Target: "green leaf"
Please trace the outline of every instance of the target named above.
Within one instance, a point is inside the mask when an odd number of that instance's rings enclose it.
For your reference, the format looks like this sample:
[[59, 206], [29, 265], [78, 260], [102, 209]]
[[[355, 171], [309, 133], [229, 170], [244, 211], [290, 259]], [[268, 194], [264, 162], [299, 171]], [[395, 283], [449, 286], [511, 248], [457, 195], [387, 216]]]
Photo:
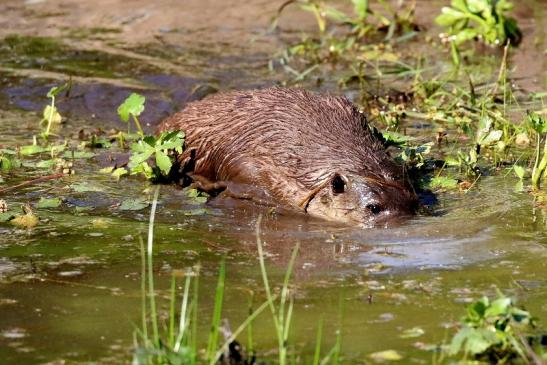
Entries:
[[442, 176], [438, 176], [431, 179], [431, 180], [429, 184], [430, 188], [433, 189], [453, 189], [457, 188], [458, 184], [458, 180], [451, 178]]
[[0, 213], [0, 221], [1, 223], [6, 222], [14, 218], [14, 217], [13, 213], [9, 212], [3, 212], [5, 213]]
[[121, 177], [122, 176], [128, 174], [128, 172], [125, 168], [121, 167], [119, 168], [118, 168], [113, 171], [112, 171], [111, 175], [117, 179], [118, 181]]
[[492, 130], [488, 135], [478, 142], [482, 146], [487, 146], [494, 143], [499, 141], [503, 135], [503, 131], [499, 130]]
[[458, 32], [457, 32], [455, 40], [456, 44], [460, 44], [464, 42], [472, 39], [478, 36], [478, 32], [474, 29], [467, 28], [469, 29], [464, 29]]
[[354, 12], [358, 17], [358, 18], [362, 20], [366, 18], [368, 14], [368, 5], [369, 1], [367, 0], [352, 0], [352, 1], [354, 8]]
[[36, 145], [25, 145], [27, 146], [22, 146], [20, 149], [20, 154], [25, 156], [30, 155], [41, 153], [48, 151], [49, 151], [49, 149]]
[[143, 162], [139, 164], [130, 168], [130, 173], [134, 175], [140, 173], [144, 174], [147, 179], [152, 179], [154, 176], [154, 172], [147, 162]]
[[414, 328], [407, 329], [402, 332], [399, 336], [401, 338], [413, 338], [421, 336], [426, 332], [421, 328], [419, 327], [412, 327]]
[[4, 170], [5, 171], [10, 170], [14, 168], [18, 168], [22, 165], [20, 161], [17, 158], [5, 156], [0, 156], [0, 170]]
[[441, 15], [438, 16], [435, 20], [435, 21], [438, 25], [445, 26], [450, 26], [454, 24], [456, 22], [467, 17], [464, 13], [454, 9], [447, 7], [443, 7], [441, 10]]
[[34, 206], [39, 209], [48, 208], [55, 208], [60, 206], [63, 199], [59, 198], [45, 198], [41, 197], [37, 204]]
[[121, 204], [119, 208], [121, 210], [132, 211], [141, 210], [149, 206], [149, 202], [146, 199], [142, 198], [138, 198], [134, 199], [130, 199], [124, 200]]
[[485, 313], [485, 317], [504, 315], [508, 314], [508, 309], [511, 305], [512, 302], [510, 298], [506, 297], [502, 297], [491, 302], [490, 306], [486, 309]]
[[62, 118], [60, 114], [55, 106], [48, 105], [44, 108], [43, 113], [43, 119], [47, 121], [51, 121], [51, 123], [56, 124], [60, 124], [62, 120]]
[[132, 93], [118, 108], [117, 111], [119, 116], [124, 122], [128, 122], [131, 115], [138, 117], [142, 112], [144, 108], [145, 97], [136, 93]]
[[518, 178], [522, 180], [524, 177], [525, 172], [525, 168], [519, 165], [513, 165], [513, 169]]
[[[35, 166], [37, 168], [44, 168], [48, 169], [51, 168], [56, 165], [56, 160], [54, 159], [50, 159], [48, 160], [43, 160], [36, 163]], [[24, 164], [27, 165], [27, 163]]]
[[370, 357], [375, 361], [379, 362], [390, 361], [399, 361], [403, 359], [403, 357], [400, 353], [395, 350], [384, 350], [386, 351], [381, 351], [372, 353], [368, 356]]
[[68, 88], [69, 84], [70, 83], [65, 83], [59, 86], [53, 87], [48, 91], [47, 96], [49, 98], [55, 97], [57, 94], [63, 91]]
[[101, 192], [105, 190], [100, 186], [87, 182], [81, 182], [79, 183], [75, 183], [71, 185], [70, 184], [70, 188], [77, 192]]
[[91, 158], [96, 156], [96, 154], [92, 152], [86, 151], [65, 151], [63, 155], [64, 158], [67, 158], [72, 159], [70, 158], [79, 159], [86, 159]]
[[157, 150], [156, 153], [156, 163], [158, 167], [159, 167], [163, 174], [167, 175], [170, 172], [172, 165], [170, 158], [166, 154], [159, 150]]

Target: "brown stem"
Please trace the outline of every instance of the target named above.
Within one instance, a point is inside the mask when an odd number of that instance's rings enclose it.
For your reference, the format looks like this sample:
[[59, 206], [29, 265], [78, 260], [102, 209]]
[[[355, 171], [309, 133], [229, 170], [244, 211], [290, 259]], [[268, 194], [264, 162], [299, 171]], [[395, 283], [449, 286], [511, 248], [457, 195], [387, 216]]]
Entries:
[[44, 176], [30, 180], [23, 182], [19, 184], [0, 189], [0, 194], [16, 189], [41, 182], [60, 178], [66, 175], [62, 173], [57, 173], [50, 175]]

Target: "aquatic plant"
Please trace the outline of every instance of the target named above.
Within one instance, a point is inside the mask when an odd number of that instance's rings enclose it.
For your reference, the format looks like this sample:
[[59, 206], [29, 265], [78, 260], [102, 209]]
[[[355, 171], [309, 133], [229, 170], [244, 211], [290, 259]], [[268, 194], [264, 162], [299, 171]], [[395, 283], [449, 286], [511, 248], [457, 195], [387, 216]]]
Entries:
[[61, 124], [62, 118], [56, 107], [55, 102], [56, 95], [65, 90], [69, 90], [71, 86], [71, 82], [63, 84], [59, 86], [52, 87], [47, 93], [47, 97], [51, 99], [50, 104], [45, 107], [43, 111], [43, 118], [40, 122], [40, 124], [43, 128], [42, 136], [46, 142], [50, 135], [52, 126], [56, 124]]
[[128, 124], [128, 134], [130, 134], [130, 125], [129, 120], [131, 116], [140, 136], [143, 137], [144, 133], [138, 118], [145, 108], [145, 97], [137, 93], [133, 93], [127, 97], [122, 104], [118, 107], [117, 111], [120, 118], [121, 119]]
[[467, 307], [467, 313], [460, 321], [461, 327], [452, 339], [446, 351], [451, 356], [462, 354], [464, 359], [470, 356], [475, 359], [485, 361], [492, 364], [504, 364], [518, 358], [525, 363], [541, 364], [547, 358], [547, 354], [543, 352], [538, 335], [535, 318], [527, 311], [515, 305], [512, 299], [499, 293], [498, 298], [491, 300], [487, 297], [482, 298]]
[[[201, 353], [198, 348], [198, 316], [199, 308], [198, 295], [200, 270], [199, 265], [182, 271], [174, 271], [171, 278], [168, 323], [161, 332], [160, 320], [153, 272], [154, 228], [155, 217], [160, 190], [160, 186], [156, 186], [151, 208], [146, 247], [140, 238], [141, 258], [141, 328], [135, 331], [133, 365], [166, 364], [172, 365], [204, 363], [214, 365], [220, 362], [232, 363], [234, 355], [239, 357], [241, 362], [252, 364], [254, 360], [254, 346], [252, 342], [252, 324], [256, 317], [269, 307], [271, 312], [275, 333], [278, 339], [278, 356], [279, 364], [291, 363], [288, 340], [294, 304], [294, 299], [290, 287], [290, 280], [298, 250], [298, 245], [293, 250], [282, 285], [278, 290], [274, 290], [270, 284], [265, 263], [265, 256], [260, 235], [261, 215], [256, 222], [256, 238], [260, 268], [266, 299], [258, 308], [252, 310], [252, 300], [249, 309], [249, 315], [233, 333], [227, 324], [222, 322], [222, 310], [225, 288], [226, 268], [224, 259], [220, 265], [214, 299], [214, 303], [206, 349]], [[318, 329], [313, 361], [313, 365], [325, 364], [329, 362], [335, 365], [340, 364], [341, 339], [340, 330], [337, 331], [335, 344], [325, 356], [321, 358], [322, 324], [321, 320]], [[248, 328], [248, 352], [245, 359], [242, 347], [235, 339]], [[180, 309], [177, 314], [177, 276], [184, 279]], [[222, 332], [225, 341], [219, 347], [219, 336]]]
[[470, 40], [475, 39], [481, 40], [489, 45], [496, 46], [501, 46], [509, 44], [516, 45], [520, 42], [522, 35], [515, 19], [504, 15], [513, 8], [513, 4], [509, 1], [505, 0], [451, 0], [451, 7], [443, 7], [440, 14], [436, 19], [436, 23], [446, 28], [447, 32], [440, 35], [443, 40], [451, 45], [451, 49], [452, 59], [455, 64], [460, 64], [461, 60], [460, 54], [458, 46], [463, 43]]
[[490, 45], [502, 46], [507, 44], [508, 40], [513, 45], [517, 45], [521, 39], [521, 32], [515, 19], [507, 16], [506, 13], [513, 9], [513, 5], [510, 1], [504, 0], [451, 0], [451, 7], [443, 7], [440, 14], [436, 19], [436, 23], [447, 28], [447, 34], [449, 41], [457, 45], [472, 39], [479, 39]]
[[[547, 166], [547, 121], [541, 115], [532, 112], [527, 114], [527, 123], [529, 124], [536, 134], [536, 148], [531, 180], [533, 189], [539, 189], [540, 187], [541, 178], [547, 179], [547, 172], [546, 174]], [[542, 145], [544, 146], [542, 152]]]

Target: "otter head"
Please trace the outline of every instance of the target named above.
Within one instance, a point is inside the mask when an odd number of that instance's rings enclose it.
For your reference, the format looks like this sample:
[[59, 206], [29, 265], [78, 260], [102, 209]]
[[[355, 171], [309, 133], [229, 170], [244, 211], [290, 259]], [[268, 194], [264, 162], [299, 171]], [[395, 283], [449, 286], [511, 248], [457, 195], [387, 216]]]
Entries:
[[335, 173], [315, 190], [311, 192], [301, 205], [310, 215], [336, 221], [368, 227], [380, 224], [385, 224], [399, 218], [415, 214], [418, 204], [418, 200], [411, 188], [399, 183], [379, 178]]

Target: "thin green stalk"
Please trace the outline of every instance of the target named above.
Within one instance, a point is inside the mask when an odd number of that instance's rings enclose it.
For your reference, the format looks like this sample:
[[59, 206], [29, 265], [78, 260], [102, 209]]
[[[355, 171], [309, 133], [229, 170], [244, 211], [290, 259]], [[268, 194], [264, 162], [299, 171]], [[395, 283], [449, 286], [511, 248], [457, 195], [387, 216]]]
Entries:
[[149, 223], [147, 253], [148, 279], [148, 287], [150, 303], [150, 313], [152, 324], [154, 346], [160, 346], [160, 342], [157, 319], [157, 312], [155, 298], [153, 270], [153, 247], [154, 225], [156, 211], [160, 187], [158, 184], [155, 189], [153, 199]]
[[[248, 327], [257, 316], [261, 313], [269, 306], [270, 302], [271, 301], [267, 300], [258, 307], [256, 311], [255, 311], [234, 331], [230, 337], [226, 339], [224, 343], [220, 348], [215, 354], [214, 358], [211, 358], [210, 365], [214, 365], [223, 353], [227, 350], [229, 345], [242, 333], [244, 329]], [[275, 301], [276, 296], [271, 298]]]
[[178, 352], [182, 343], [188, 322], [187, 321], [188, 316], [187, 315], [189, 292], [191, 281], [191, 275], [186, 275], [185, 283], [182, 304], [181, 303], [180, 319], [178, 333], [173, 350], [174, 348], [174, 352]]
[[141, 137], [144, 136], [144, 133], [142, 128], [138, 119], [135, 115], [131, 114], [135, 123], [136, 126], [138, 130], [138, 132]]
[[264, 259], [264, 255], [262, 243], [260, 237], [260, 226], [262, 218], [262, 215], [259, 215], [256, 225], [256, 229], [255, 229], [257, 245], [259, 257], [259, 262], [263, 281], [264, 287], [268, 301], [270, 304], [270, 309], [272, 313], [275, 329], [279, 332], [279, 325], [274, 304], [272, 298], [272, 293], [270, 288], [266, 269]]
[[198, 304], [199, 282], [199, 267], [197, 270], [196, 277], [194, 281], [193, 294], [192, 309], [192, 326], [191, 335], [189, 343], [189, 347], [192, 355], [191, 364], [196, 364], [197, 360], [197, 331], [198, 309]]
[[145, 346], [148, 346], [148, 332], [146, 316], [147, 309], [146, 302], [147, 293], [146, 292], [146, 262], [144, 244], [142, 237], [139, 237], [141, 256], [141, 304], [142, 326], [142, 330], [143, 338]]
[[279, 312], [281, 328], [283, 328], [283, 342], [284, 350], [286, 353], [287, 345], [287, 341], [289, 332], [293, 309], [293, 305], [294, 303], [292, 294], [289, 298], [289, 306], [285, 319], [285, 311], [284, 309], [287, 297], [289, 294], [288, 286], [296, 258], [299, 248], [298, 242], [292, 253], [285, 276], [282, 290], [280, 306]]
[[285, 365], [287, 360], [287, 340], [290, 327], [290, 323], [292, 315], [293, 305], [292, 297], [290, 297], [287, 314], [285, 314], [285, 304], [289, 293], [288, 286], [294, 264], [299, 247], [299, 244], [294, 248], [285, 276], [281, 294], [280, 307], [277, 313], [273, 302], [273, 298], [269, 284], [267, 273], [265, 265], [263, 247], [260, 238], [260, 225], [262, 218], [261, 214], [257, 219], [256, 228], [256, 237], [261, 271], [267, 298], [270, 305], [270, 309], [272, 313], [272, 317], [278, 339], [279, 355], [279, 361], [280, 365]]
[[219, 327], [220, 327], [221, 315], [223, 301], [225, 280], [225, 260], [222, 260], [220, 268], [215, 297], [214, 307], [212, 320], [208, 343], [207, 358], [211, 363], [217, 360], [214, 358], [216, 349], [218, 345]]
[[316, 344], [314, 354], [313, 365], [319, 365], [320, 361], [321, 346], [322, 338], [323, 321], [323, 317], [320, 317], [317, 333], [316, 340]]
[[[251, 358], [254, 354], [253, 333], [253, 323], [254, 322], [250, 321], [247, 327], [247, 351], [248, 353]], [[253, 312], [254, 291], [251, 291], [251, 295], [249, 301], [249, 316], [251, 316]]]
[[46, 140], [49, 135], [52, 123], [53, 115], [54, 113], [55, 97], [53, 94], [51, 97], [50, 114], [49, 112], [48, 122], [45, 133], [44, 134], [46, 138]]
[[172, 277], [170, 295], [170, 302], [169, 321], [168, 342], [170, 347], [174, 347], [175, 338], [175, 334], [174, 330], [175, 326], [175, 319], [176, 315], [175, 311], [176, 297], [176, 278], [173, 272]]
[[541, 177], [547, 169], [547, 137], [545, 140], [545, 144], [543, 150], [543, 155], [540, 162], [539, 160], [540, 152], [540, 137], [538, 133], [538, 139], [536, 157], [536, 161], [532, 173], [532, 185], [535, 190], [540, 189], [540, 183]]

